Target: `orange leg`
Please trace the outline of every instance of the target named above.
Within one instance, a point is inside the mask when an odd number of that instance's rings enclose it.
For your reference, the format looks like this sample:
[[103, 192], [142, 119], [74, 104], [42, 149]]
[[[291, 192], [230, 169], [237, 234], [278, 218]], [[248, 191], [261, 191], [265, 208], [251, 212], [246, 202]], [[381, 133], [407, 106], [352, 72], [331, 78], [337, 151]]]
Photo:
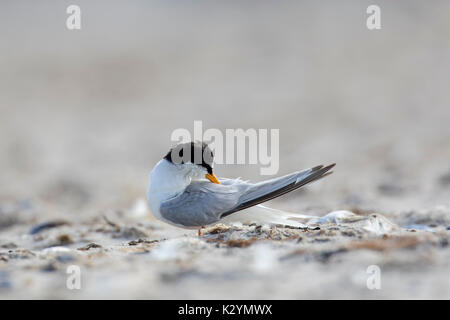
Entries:
[[202, 227], [198, 229], [198, 237], [201, 237], [202, 233], [201, 230], [205, 228], [205, 226], [200, 226]]

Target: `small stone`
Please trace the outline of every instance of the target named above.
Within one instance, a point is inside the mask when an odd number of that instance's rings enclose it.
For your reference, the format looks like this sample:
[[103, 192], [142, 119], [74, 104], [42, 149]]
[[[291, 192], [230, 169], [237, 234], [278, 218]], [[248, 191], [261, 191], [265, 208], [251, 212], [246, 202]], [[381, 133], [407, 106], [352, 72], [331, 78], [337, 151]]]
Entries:
[[17, 245], [15, 243], [9, 242], [7, 243], [6, 243], [0, 246], [1, 248], [8, 249], [13, 249], [17, 248]]
[[57, 270], [57, 268], [54, 262], [51, 262], [41, 268], [41, 271], [46, 272], [52, 272]]
[[57, 244], [60, 245], [65, 245], [73, 243], [73, 242], [72, 238], [68, 235], [66, 234], [62, 234], [57, 237]]
[[76, 260], [76, 258], [70, 255], [60, 255], [56, 257], [57, 261], [61, 263], [65, 263], [72, 262]]
[[32, 227], [29, 233], [33, 235], [41, 232], [45, 230], [57, 227], [64, 225], [68, 225], [68, 222], [62, 220], [58, 220], [56, 221], [51, 221], [38, 224]]
[[98, 244], [94, 243], [89, 243], [89, 244], [83, 247], [78, 248], [77, 250], [83, 251], [87, 251], [91, 249], [92, 248], [102, 248], [102, 246]]

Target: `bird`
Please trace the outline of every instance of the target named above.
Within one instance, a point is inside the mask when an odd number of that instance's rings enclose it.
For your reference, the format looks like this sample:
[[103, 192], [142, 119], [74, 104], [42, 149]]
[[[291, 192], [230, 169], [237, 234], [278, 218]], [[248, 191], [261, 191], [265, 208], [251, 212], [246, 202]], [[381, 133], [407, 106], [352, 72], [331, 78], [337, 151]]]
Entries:
[[[214, 154], [206, 142], [192, 141], [191, 142], [181, 143], [170, 149], [168, 153], [158, 162], [150, 172], [146, 198], [151, 211], [156, 218], [177, 227], [189, 229], [198, 229], [199, 236], [202, 228], [225, 221], [233, 221], [232, 216], [241, 219], [254, 219], [271, 224], [281, 224], [299, 227], [305, 227], [296, 218], [300, 220], [308, 216], [282, 211], [261, 205], [262, 203], [280, 196], [318, 180], [332, 173], [331, 169], [335, 166], [335, 163], [326, 166], [320, 165], [279, 177], [255, 183], [251, 183], [240, 179], [218, 178], [213, 171], [214, 159]], [[247, 216], [238, 213], [248, 212], [253, 209]]]

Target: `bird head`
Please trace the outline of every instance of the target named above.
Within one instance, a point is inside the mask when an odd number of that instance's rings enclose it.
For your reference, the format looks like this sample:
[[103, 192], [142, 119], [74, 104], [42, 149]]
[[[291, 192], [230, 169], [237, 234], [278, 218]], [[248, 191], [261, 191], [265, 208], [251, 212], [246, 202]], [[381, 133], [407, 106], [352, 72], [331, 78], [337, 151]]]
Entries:
[[221, 184], [213, 172], [213, 165], [214, 155], [212, 151], [205, 142], [194, 142], [182, 143], [170, 149], [168, 153], [163, 158], [187, 173], [193, 179], [200, 179], [207, 178], [211, 183]]

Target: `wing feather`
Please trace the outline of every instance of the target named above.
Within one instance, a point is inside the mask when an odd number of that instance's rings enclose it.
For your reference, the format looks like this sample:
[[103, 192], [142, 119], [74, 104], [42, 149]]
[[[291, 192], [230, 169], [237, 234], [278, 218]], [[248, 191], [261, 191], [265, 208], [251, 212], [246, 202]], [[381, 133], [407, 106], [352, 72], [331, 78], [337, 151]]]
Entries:
[[192, 182], [183, 192], [175, 197], [163, 202], [160, 207], [161, 216], [165, 219], [174, 224], [186, 227], [194, 227], [205, 226], [216, 222], [220, 220], [221, 214], [232, 209], [237, 204], [243, 187], [246, 187], [242, 184], [232, 185], [220, 185], [209, 182]]
[[253, 184], [237, 179], [220, 179], [223, 183], [219, 185], [205, 181], [199, 181], [193, 182], [186, 188], [184, 192], [174, 197], [163, 202], [160, 207], [161, 216], [167, 221], [179, 226], [188, 227], [195, 227], [204, 226], [218, 222], [221, 219], [233, 213], [259, 204], [272, 199], [299, 188], [311, 182], [321, 179], [331, 173], [329, 170], [334, 167], [335, 164], [327, 166], [319, 166], [294, 173], [281, 177]]
[[310, 169], [308, 169], [281, 177], [265, 181], [252, 185], [240, 198], [237, 206], [221, 215], [222, 218], [236, 212], [259, 204], [275, 198], [299, 188], [307, 184], [320, 179], [332, 173], [328, 171], [336, 165], [332, 164], [325, 167], [321, 165]]

